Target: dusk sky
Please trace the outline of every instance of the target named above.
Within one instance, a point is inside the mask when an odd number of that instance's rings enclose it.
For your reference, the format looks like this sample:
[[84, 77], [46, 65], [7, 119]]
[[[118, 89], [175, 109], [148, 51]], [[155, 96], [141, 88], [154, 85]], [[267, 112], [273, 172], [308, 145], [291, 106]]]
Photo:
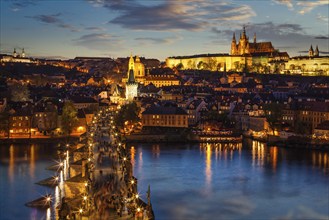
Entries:
[[317, 44], [320, 50], [320, 55], [327, 55], [329, 50], [329, 36], [328, 15], [329, 7], [328, 0], [301, 1], [289, 0], [241, 0], [237, 1], [201, 0], [151, 0], [145, 1], [123, 0], [24, 0], [1, 0], [0, 53], [11, 54], [15, 47], [18, 53], [24, 47], [27, 56], [33, 56], [53, 58], [72, 58], [78, 56], [126, 57], [131, 54], [164, 60], [167, 56], [189, 55], [207, 53], [229, 53], [232, 35], [235, 31], [238, 38], [244, 24], [251, 41], [256, 31], [258, 41], [271, 41], [275, 47], [281, 51], [287, 51], [290, 56], [304, 55], [312, 43], [314, 49]]

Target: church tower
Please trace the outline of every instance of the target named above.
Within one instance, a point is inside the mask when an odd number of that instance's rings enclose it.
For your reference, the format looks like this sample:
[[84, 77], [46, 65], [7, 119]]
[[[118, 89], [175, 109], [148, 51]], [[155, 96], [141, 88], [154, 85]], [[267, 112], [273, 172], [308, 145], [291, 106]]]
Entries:
[[233, 36], [231, 46], [231, 55], [238, 55], [237, 47], [235, 33], [233, 33]]
[[309, 57], [313, 57], [314, 55], [314, 51], [312, 45], [311, 46], [308, 53], [309, 55]]
[[13, 57], [15, 57], [16, 59], [17, 55], [16, 48], [14, 48]]
[[143, 63], [141, 63], [139, 56], [136, 55], [134, 66], [135, 76], [137, 77], [137, 81], [140, 82], [141, 82], [141, 78], [145, 77], [145, 67]]
[[134, 69], [135, 71], [135, 63], [133, 58], [131, 54], [129, 61], [128, 67], [128, 71], [127, 76], [128, 76], [128, 80], [126, 84], [126, 100], [131, 101], [135, 98], [133, 97], [137, 97], [137, 90], [138, 84], [135, 80]]
[[245, 55], [243, 54], [249, 53], [249, 47], [248, 43], [249, 45], [248, 39], [246, 35], [246, 32], [245, 27], [244, 25], [243, 30], [242, 36], [240, 36], [238, 52], [241, 55]]
[[319, 56], [319, 50], [317, 45], [316, 48], [314, 52], [314, 56], [317, 57]]
[[24, 58], [25, 58], [25, 52], [23, 47], [21, 57]]

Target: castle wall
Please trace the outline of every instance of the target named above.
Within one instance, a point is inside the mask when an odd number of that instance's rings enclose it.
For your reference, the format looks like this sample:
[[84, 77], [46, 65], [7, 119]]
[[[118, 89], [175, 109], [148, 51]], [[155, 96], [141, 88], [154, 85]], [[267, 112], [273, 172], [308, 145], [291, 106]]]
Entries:
[[227, 56], [200, 57], [186, 58], [167, 58], [166, 61], [166, 65], [171, 68], [176, 67], [181, 63], [182, 64], [182, 68], [180, 68], [184, 70], [191, 69], [196, 69], [213, 70], [224, 71], [226, 64], [226, 69], [227, 71], [232, 70], [242, 70], [245, 64], [249, 67], [252, 65], [252, 59], [251, 57], [239, 56], [231, 56], [227, 55]]
[[292, 73], [301, 74], [314, 74], [319, 75], [317, 74], [325, 75], [329, 76], [329, 57], [327, 56], [325, 57], [299, 57], [291, 58], [285, 65], [285, 71]]

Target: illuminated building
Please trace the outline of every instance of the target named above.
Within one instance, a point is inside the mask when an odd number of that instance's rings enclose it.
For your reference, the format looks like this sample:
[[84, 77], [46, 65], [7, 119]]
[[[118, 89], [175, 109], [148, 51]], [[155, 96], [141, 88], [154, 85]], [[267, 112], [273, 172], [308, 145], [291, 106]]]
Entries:
[[[138, 84], [135, 80], [135, 65], [134, 60], [132, 56], [130, 56], [129, 63], [129, 67], [127, 75], [128, 79], [126, 83], [126, 100], [131, 101], [135, 98], [133, 97], [137, 97], [137, 92]], [[138, 69], [139, 74], [142, 74], [140, 69]]]
[[173, 105], [169, 103], [164, 104], [166, 105], [160, 106], [152, 106], [148, 108], [143, 112], [142, 113], [142, 119], [143, 127], [145, 126], [158, 127], [177, 127], [184, 128], [188, 127], [188, 116], [186, 112], [181, 108]]
[[[289, 55], [285, 52], [280, 52], [274, 48], [271, 42], [257, 42], [255, 33], [253, 42], [249, 42], [249, 38], [244, 27], [238, 43], [235, 37], [235, 32], [233, 35], [231, 46], [230, 54], [204, 54], [188, 56], [184, 56], [168, 57], [166, 60], [166, 65], [171, 68], [175, 67], [181, 69], [200, 69], [216, 71], [232, 70], [241, 72], [246, 69], [257, 72], [266, 72], [275, 71], [280, 68], [276, 68], [276, 63], [285, 62], [289, 60]], [[254, 66], [261, 66], [262, 68], [255, 69]]]

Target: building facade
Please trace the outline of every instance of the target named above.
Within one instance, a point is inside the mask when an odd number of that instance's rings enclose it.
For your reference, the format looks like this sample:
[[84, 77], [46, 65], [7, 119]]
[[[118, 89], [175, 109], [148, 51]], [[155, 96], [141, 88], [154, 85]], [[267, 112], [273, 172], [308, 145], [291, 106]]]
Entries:
[[186, 112], [181, 108], [176, 106], [168, 106], [164, 105], [166, 106], [152, 106], [146, 109], [142, 114], [142, 120], [143, 126], [150, 127], [166, 127], [183, 128], [187, 128], [188, 126], [188, 116]]

